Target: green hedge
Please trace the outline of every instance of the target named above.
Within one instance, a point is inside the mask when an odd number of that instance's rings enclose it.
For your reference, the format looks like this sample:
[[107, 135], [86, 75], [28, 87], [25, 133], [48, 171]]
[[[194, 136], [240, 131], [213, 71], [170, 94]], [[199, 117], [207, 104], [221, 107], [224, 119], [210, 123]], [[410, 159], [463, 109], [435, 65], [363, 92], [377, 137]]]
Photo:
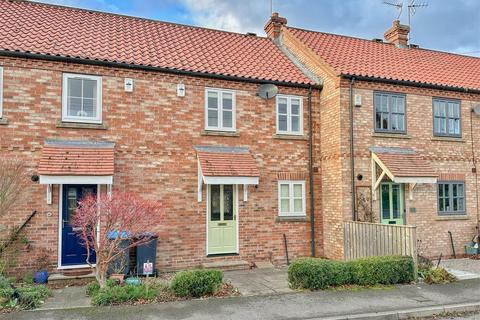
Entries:
[[121, 285], [108, 286], [97, 290], [96, 286], [92, 285], [90, 289], [94, 289], [89, 292], [92, 294], [92, 304], [98, 306], [103, 305], [109, 305], [116, 304], [124, 302], [144, 300], [152, 300], [156, 298], [159, 292], [158, 288], [142, 284], [140, 285], [127, 285], [119, 286]]
[[194, 297], [200, 297], [206, 295], [215, 293], [221, 286], [223, 278], [223, 273], [219, 270], [214, 270], [198, 269], [196, 270], [188, 270], [177, 273], [171, 283], [171, 290], [177, 295], [183, 297], [189, 296]]
[[288, 279], [291, 287], [316, 290], [336, 286], [351, 284], [364, 285], [388, 284], [405, 283], [415, 280], [414, 269], [414, 263], [412, 257], [394, 256], [386, 256], [384, 257], [376, 257], [366, 258], [348, 262], [330, 260], [315, 258], [302, 258], [298, 259], [291, 264], [288, 270]]

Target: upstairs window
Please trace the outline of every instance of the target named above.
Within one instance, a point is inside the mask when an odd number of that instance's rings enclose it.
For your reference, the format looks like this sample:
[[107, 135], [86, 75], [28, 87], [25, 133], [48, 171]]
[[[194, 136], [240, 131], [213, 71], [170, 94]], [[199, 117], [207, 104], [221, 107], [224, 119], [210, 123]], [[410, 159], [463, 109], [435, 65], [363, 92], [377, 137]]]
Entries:
[[443, 215], [454, 214], [465, 214], [465, 187], [464, 182], [438, 182], [438, 210], [439, 214]]
[[288, 96], [278, 95], [276, 101], [276, 114], [277, 130], [277, 134], [303, 135], [303, 113], [302, 98], [295, 96]]
[[0, 120], [3, 116], [3, 69], [0, 65]]
[[305, 205], [305, 181], [290, 181], [284, 180], [282, 181], [278, 181], [278, 198], [279, 216], [306, 216]]
[[439, 99], [435, 98], [433, 101], [433, 130], [435, 136], [444, 136], [461, 137], [460, 112], [460, 102], [455, 100]]
[[62, 99], [62, 121], [69, 122], [98, 123], [102, 123], [102, 84], [101, 77], [88, 75], [72, 74], [65, 73], [63, 76]]
[[235, 131], [235, 91], [218, 89], [211, 89], [209, 88], [205, 90], [205, 130], [231, 131]]
[[398, 133], [405, 133], [405, 96], [401, 94], [397, 94], [380, 92], [376, 92], [374, 95], [375, 123], [375, 132]]

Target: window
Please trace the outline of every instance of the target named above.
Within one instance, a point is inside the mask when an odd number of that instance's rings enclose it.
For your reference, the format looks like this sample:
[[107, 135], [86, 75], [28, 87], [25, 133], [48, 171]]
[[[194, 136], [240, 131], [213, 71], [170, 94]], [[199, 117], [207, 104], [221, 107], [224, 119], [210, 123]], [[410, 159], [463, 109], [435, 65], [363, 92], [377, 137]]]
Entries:
[[279, 215], [282, 216], [305, 216], [305, 181], [278, 181], [278, 193], [279, 201], [278, 199]]
[[205, 129], [208, 130], [231, 131], [235, 131], [235, 95], [233, 91], [216, 89], [206, 89], [205, 94]]
[[101, 123], [102, 119], [102, 88], [101, 77], [96, 76], [73, 74], [65, 74], [63, 76], [62, 99], [62, 121], [71, 122]]
[[277, 134], [303, 135], [303, 114], [302, 99], [299, 97], [278, 95], [276, 101]]
[[394, 94], [390, 93], [376, 92], [374, 95], [375, 123], [375, 132], [404, 133], [405, 133], [405, 96], [401, 94]]
[[438, 99], [434, 98], [433, 101], [433, 130], [435, 136], [450, 136], [459, 137], [461, 136], [460, 117], [460, 105], [459, 101], [442, 99]]
[[3, 116], [3, 69], [4, 68], [0, 67], [0, 120]]
[[438, 210], [439, 214], [465, 214], [465, 189], [464, 182], [438, 182]]

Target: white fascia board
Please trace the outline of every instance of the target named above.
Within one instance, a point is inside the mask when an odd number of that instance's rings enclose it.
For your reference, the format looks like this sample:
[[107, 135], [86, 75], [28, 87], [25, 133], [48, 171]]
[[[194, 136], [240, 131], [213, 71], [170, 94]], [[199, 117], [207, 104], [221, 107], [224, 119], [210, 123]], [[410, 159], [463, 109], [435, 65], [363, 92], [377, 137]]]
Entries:
[[235, 184], [254, 185], [258, 185], [259, 183], [259, 177], [236, 177], [214, 176], [203, 176], [203, 182], [206, 184]]
[[437, 178], [435, 177], [394, 177], [393, 182], [398, 183], [423, 184], [433, 184], [437, 183]]
[[113, 176], [64, 176], [44, 175], [40, 175], [39, 183], [42, 184], [106, 184], [108, 185], [113, 183]]

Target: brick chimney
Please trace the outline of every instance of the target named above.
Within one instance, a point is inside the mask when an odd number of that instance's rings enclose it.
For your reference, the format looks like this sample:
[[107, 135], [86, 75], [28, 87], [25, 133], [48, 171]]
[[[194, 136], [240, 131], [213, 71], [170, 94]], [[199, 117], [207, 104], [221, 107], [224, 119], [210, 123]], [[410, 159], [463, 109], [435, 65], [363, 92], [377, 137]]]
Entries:
[[265, 24], [264, 29], [268, 37], [274, 39], [279, 37], [280, 35], [282, 26], [286, 25], [287, 23], [287, 19], [283, 17], [280, 17], [278, 13], [274, 12], [271, 17], [269, 21]]
[[394, 20], [393, 23], [392, 27], [385, 32], [384, 35], [385, 40], [389, 43], [395, 44], [397, 47], [401, 47], [403, 48], [408, 46], [408, 36], [410, 29], [410, 27], [406, 25], [402, 25], [399, 20]]

